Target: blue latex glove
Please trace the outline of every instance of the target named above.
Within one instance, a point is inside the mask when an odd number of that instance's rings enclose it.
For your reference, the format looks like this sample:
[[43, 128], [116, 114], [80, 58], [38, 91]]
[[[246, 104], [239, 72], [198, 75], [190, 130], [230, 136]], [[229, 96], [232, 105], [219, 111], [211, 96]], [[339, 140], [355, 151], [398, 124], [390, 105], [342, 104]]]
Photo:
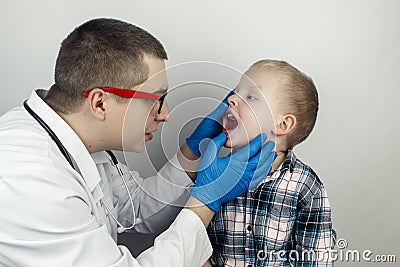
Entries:
[[227, 101], [228, 97], [235, 93], [233, 89], [225, 98], [219, 106], [215, 110], [202, 120], [200, 124], [196, 128], [190, 137], [186, 138], [186, 143], [196, 156], [201, 157], [200, 146], [200, 142], [205, 139], [209, 138], [210, 139], [214, 138], [221, 133], [222, 129], [222, 122], [221, 120], [225, 113], [228, 107]]
[[274, 142], [268, 142], [263, 148], [262, 146], [267, 138], [265, 134], [259, 135], [249, 144], [234, 154], [220, 159], [218, 155], [220, 149], [226, 141], [226, 135], [222, 133], [210, 142], [202, 158], [194, 187], [192, 188], [191, 195], [205, 204], [211, 209], [218, 213], [220, 205], [236, 198], [241, 195], [249, 189], [254, 187], [262, 181], [270, 172], [272, 163], [276, 157], [276, 153], [272, 151], [275, 145]]

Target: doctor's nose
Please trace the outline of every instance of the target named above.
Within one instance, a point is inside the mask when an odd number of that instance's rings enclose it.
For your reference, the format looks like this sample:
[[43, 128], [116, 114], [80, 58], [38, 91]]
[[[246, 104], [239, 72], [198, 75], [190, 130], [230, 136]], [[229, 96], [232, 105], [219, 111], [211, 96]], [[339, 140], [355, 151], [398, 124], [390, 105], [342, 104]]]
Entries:
[[170, 111], [169, 106], [167, 102], [168, 101], [164, 101], [163, 105], [159, 114], [157, 112], [155, 119], [158, 122], [165, 122], [169, 120], [170, 116]]

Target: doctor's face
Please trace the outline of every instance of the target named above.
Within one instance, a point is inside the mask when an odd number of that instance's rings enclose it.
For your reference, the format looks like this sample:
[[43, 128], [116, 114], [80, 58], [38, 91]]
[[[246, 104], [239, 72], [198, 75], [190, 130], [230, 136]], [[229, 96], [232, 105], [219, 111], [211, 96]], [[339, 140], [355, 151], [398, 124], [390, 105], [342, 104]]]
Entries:
[[[122, 146], [125, 151], [140, 152], [144, 151], [145, 146], [145, 142], [153, 140], [153, 133], [157, 131], [160, 123], [168, 120], [169, 112], [168, 104], [165, 98], [161, 109], [160, 110], [161, 100], [139, 99], [133, 98], [127, 105], [123, 123], [122, 140]], [[148, 93], [155, 94], [161, 97], [167, 92], [168, 84], [166, 74], [164, 61], [158, 58], [145, 56], [145, 61], [149, 68], [149, 79], [144, 83], [133, 88], [132, 89]]]

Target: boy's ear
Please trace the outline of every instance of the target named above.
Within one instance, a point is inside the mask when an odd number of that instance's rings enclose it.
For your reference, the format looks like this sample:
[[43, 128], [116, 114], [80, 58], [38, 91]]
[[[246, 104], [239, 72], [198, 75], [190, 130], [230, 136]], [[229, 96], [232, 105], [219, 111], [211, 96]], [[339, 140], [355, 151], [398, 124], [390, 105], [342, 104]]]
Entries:
[[295, 116], [291, 114], [286, 114], [288, 115], [284, 115], [282, 120], [276, 125], [275, 129], [275, 133], [277, 136], [281, 136], [289, 134], [295, 128], [297, 121]]

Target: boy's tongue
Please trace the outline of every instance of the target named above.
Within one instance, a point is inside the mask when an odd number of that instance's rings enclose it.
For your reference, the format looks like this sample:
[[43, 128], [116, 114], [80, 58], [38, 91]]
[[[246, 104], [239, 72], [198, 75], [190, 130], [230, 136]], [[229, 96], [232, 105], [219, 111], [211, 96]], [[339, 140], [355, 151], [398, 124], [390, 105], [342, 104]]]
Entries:
[[229, 112], [227, 112], [225, 122], [224, 129], [227, 131], [231, 131], [235, 129], [238, 125], [238, 123], [234, 115]]

